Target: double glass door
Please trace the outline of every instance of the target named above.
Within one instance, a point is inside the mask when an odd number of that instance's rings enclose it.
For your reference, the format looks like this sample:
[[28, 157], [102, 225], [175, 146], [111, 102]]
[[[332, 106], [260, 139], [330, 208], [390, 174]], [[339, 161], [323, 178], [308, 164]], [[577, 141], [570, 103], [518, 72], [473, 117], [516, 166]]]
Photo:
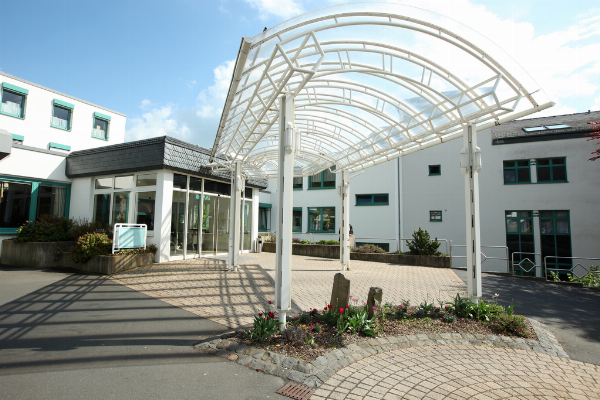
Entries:
[[202, 236], [201, 255], [212, 255], [228, 253], [229, 240], [230, 198], [213, 195], [206, 195], [205, 193], [204, 197], [202, 215]]

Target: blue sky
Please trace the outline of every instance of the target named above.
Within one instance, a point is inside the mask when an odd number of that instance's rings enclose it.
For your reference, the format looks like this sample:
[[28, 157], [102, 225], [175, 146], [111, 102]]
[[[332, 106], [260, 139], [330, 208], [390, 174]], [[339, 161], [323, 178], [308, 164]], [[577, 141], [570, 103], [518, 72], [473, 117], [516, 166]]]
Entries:
[[[126, 140], [133, 140], [167, 134], [206, 147], [212, 146], [221, 110], [229, 83], [232, 67], [242, 36], [254, 36], [262, 31], [300, 13], [343, 2], [335, 0], [108, 0], [0, 0], [1, 29], [0, 34], [0, 70], [19, 77], [126, 114], [128, 118]], [[475, 1], [459, 0], [401, 1], [453, 17], [483, 33], [520, 61], [527, 71], [536, 78], [551, 99], [559, 104], [548, 114], [560, 114], [600, 109], [600, 3], [596, 0]], [[543, 48], [533, 56], [531, 49]]]

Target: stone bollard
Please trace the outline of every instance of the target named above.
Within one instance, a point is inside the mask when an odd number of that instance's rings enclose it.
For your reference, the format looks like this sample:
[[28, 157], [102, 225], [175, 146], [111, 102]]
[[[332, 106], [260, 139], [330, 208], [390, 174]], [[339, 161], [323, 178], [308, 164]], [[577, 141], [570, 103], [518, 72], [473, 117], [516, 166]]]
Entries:
[[345, 309], [348, 304], [349, 299], [350, 287], [350, 280], [346, 279], [342, 273], [338, 273], [334, 275], [334, 280], [330, 304], [334, 307], [341, 308]]
[[[368, 294], [367, 303], [367, 311], [369, 319], [378, 319], [383, 316], [382, 297], [383, 292], [381, 288], [377, 287], [371, 287]], [[375, 307], [375, 310], [372, 308]]]

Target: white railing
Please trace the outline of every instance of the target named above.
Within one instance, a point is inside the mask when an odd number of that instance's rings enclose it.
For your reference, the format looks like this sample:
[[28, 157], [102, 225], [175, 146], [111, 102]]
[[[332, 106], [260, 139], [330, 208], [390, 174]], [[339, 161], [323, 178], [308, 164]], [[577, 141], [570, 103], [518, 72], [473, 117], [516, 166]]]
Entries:
[[[480, 248], [482, 249], [486, 248], [493, 249], [504, 249], [505, 251], [506, 257], [492, 257], [488, 256], [482, 252], [479, 253], [483, 257], [482, 264], [487, 260], [501, 260], [507, 262], [507, 273], [510, 273], [510, 267], [509, 250], [507, 246], [487, 246], [481, 245]], [[465, 248], [466, 250], [466, 245], [453, 245], [451, 240], [450, 242], [450, 252], [449, 254], [451, 258], [467, 258], [467, 256], [457, 256], [453, 255], [452, 248]]]
[[52, 120], [52, 124], [56, 127], [67, 129], [68, 127], [68, 121], [55, 117], [53, 117]]
[[5, 102], [1, 104], [1, 111], [4, 112], [11, 114], [20, 116], [21, 114], [21, 107], [19, 104], [11, 102]]
[[[541, 257], [541, 253], [523, 252], [513, 252], [511, 255], [512, 275], [514, 276], [516, 268], [520, 268], [523, 272], [528, 273], [534, 270], [534, 275], [536, 275], [536, 268], [541, 268], [541, 265], [535, 264], [535, 256]], [[517, 263], [515, 263], [515, 254], [522, 254], [533, 255], [533, 261], [528, 256]], [[524, 263], [530, 266], [529, 270], [523, 266]]]
[[102, 139], [106, 139], [106, 133], [105, 131], [100, 129], [95, 129], [94, 127], [92, 134], [93, 137]]
[[[548, 279], [548, 271], [558, 271], [558, 273], [563, 272], [574, 274], [573, 275], [578, 278], [584, 278], [587, 274], [592, 273], [600, 274], [600, 271], [591, 271], [578, 262], [577, 264], [570, 268], [547, 268], [547, 259], [551, 258], [552, 259], [556, 259], [558, 263], [558, 259], [575, 260], [581, 260], [596, 261], [600, 260], [600, 258], [575, 257], [567, 257], [549, 256], [545, 256], [544, 259], [544, 265], [546, 280]], [[574, 270], [579, 266], [587, 272], [582, 276], [578, 276]]]

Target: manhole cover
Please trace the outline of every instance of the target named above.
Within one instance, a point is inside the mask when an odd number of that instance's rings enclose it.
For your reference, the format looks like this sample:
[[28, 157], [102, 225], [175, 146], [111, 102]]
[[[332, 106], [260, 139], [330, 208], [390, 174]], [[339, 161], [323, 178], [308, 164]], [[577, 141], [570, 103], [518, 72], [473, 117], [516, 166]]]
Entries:
[[298, 383], [290, 382], [276, 392], [277, 393], [296, 400], [309, 400], [311, 396], [315, 389]]

